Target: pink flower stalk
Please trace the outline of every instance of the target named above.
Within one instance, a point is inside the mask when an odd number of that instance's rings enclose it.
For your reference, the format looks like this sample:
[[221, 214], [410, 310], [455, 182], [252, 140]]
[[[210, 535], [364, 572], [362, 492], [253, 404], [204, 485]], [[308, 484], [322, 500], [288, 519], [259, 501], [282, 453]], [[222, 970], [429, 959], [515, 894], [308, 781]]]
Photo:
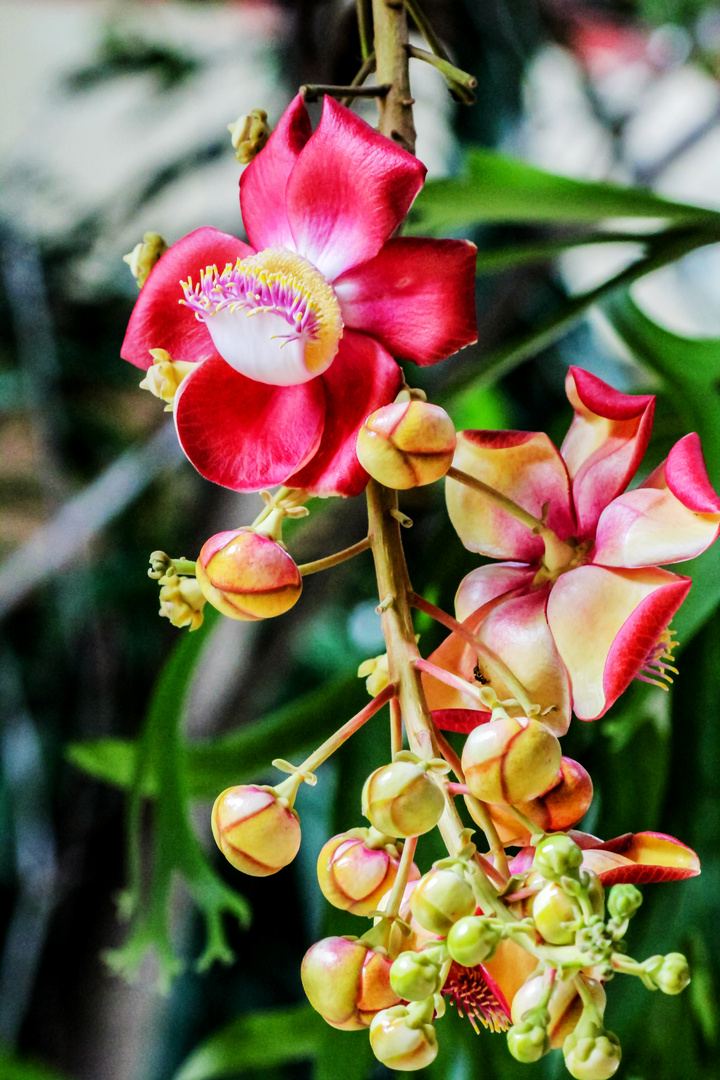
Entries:
[[240, 200], [248, 244], [212, 228], [201, 228], [176, 243], [160, 258], [140, 292], [123, 345], [122, 356], [143, 370], [151, 365], [150, 349], [164, 348], [173, 360], [197, 364], [181, 384], [173, 404], [180, 445], [199, 472], [212, 481], [239, 491], [252, 491], [281, 482], [319, 494], [356, 495], [368, 480], [355, 454], [356, 433], [367, 415], [395, 398], [403, 379], [393, 356], [428, 366], [475, 341], [474, 284], [475, 248], [469, 241], [392, 238], [422, 186], [426, 167], [344, 107], [326, 96], [320, 125], [313, 134], [302, 98], [297, 97], [285, 112], [266, 146], [241, 177]]
[[[590, 720], [601, 717], [635, 677], [662, 684], [672, 669], [672, 639], [667, 627], [690, 589], [691, 581], [659, 567], [698, 556], [714, 542], [720, 530], [720, 500], [709, 482], [698, 435], [689, 433], [674, 446], [665, 460], [635, 490], [625, 490], [641, 461], [650, 436], [655, 397], [622, 394], [580, 368], [570, 368], [565, 388], [576, 415], [559, 452], [544, 433], [505, 431], [467, 431], [459, 434], [455, 466], [502, 493], [548, 527], [534, 531], [486, 495], [450, 479], [446, 488], [449, 515], [465, 547], [480, 554], [509, 561], [483, 566], [464, 577], [456, 597], [456, 616], [475, 635], [498, 654], [525, 687], [532, 701], [548, 711], [544, 719], [558, 735], [567, 730], [571, 705], [579, 719]], [[475, 649], [452, 634], [431, 657], [434, 663], [471, 681], [477, 676]], [[461, 730], [467, 730], [467, 708], [482, 708], [475, 698], [424, 676], [432, 710], [463, 709]], [[515, 694], [488, 670], [480, 670], [501, 699]], [[443, 726], [454, 726], [447, 712]]]

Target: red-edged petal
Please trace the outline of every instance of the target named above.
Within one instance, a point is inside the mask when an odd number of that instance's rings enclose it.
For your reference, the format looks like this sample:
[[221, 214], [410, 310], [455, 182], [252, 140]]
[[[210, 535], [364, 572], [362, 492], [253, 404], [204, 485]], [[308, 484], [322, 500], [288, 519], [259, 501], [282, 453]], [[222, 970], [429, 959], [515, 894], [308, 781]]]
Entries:
[[333, 283], [341, 306], [345, 325], [366, 332], [377, 338], [392, 355], [424, 365], [433, 364], [477, 340], [474, 290], [476, 246], [468, 241], [401, 238], [390, 240], [374, 258], [344, 274]]
[[508, 562], [484, 565], [469, 573], [461, 582], [455, 597], [455, 616], [458, 621], [463, 622], [485, 605], [500, 596], [517, 589], [528, 590], [532, 584], [536, 571], [534, 567], [530, 567], [523, 563]]
[[618, 392], [598, 378], [577, 367], [571, 367], [566, 380], [566, 393], [575, 410], [575, 416], [561, 450], [573, 483], [572, 490], [578, 525], [578, 535], [581, 539], [592, 536], [601, 511], [624, 490], [640, 464], [650, 437], [655, 400], [654, 396], [628, 395]]
[[193, 310], [180, 302], [184, 296], [179, 282], [191, 276], [196, 282], [200, 271], [211, 265], [223, 266], [254, 254], [253, 250], [237, 238], [208, 227], [196, 230], [170, 247], [154, 267], [141, 290], [131, 316], [120, 356], [146, 371], [154, 362], [148, 350], [158, 348], [165, 349], [174, 361], [199, 362], [215, 354], [216, 350], [204, 323], [196, 319]]
[[338, 353], [329, 369], [319, 379], [305, 385], [322, 382], [326, 397], [325, 426], [321, 444], [315, 456], [285, 482], [290, 486], [303, 488], [319, 495], [337, 494], [347, 496], [357, 495], [366, 487], [368, 476], [357, 460], [356, 445], [358, 430], [369, 413], [394, 399], [402, 382], [402, 373], [392, 358], [378, 342], [362, 334], [346, 330], [341, 340]]
[[277, 245], [296, 250], [286, 211], [286, 191], [289, 177], [301, 151], [313, 133], [303, 99], [298, 95], [284, 112], [264, 149], [245, 169], [240, 179], [240, 201], [243, 220], [250, 243], [258, 250]]
[[175, 399], [174, 411], [179, 440], [183, 450], [198, 471], [213, 482], [238, 491], [254, 491], [285, 481], [291, 473], [310, 459], [316, 451], [322, 437], [325, 406], [324, 386], [319, 379], [295, 386], [282, 387], [256, 382], [236, 372], [217, 354], [208, 359], [184, 380]]
[[404, 218], [423, 184], [426, 169], [417, 159], [374, 130], [354, 113], [329, 97], [325, 97], [320, 124], [300, 154], [288, 182], [286, 196], [287, 211], [297, 251], [306, 257], [331, 281], [347, 270], [374, 257]]
[[696, 876], [701, 872], [700, 860], [693, 850], [673, 837], [655, 831], [624, 835], [599, 845], [584, 852], [583, 865], [597, 872], [606, 888], [614, 884], [629, 882], [634, 884], [653, 883], [685, 879]]
[[628, 570], [610, 569], [595, 565], [585, 565], [563, 574], [554, 585], [547, 606], [548, 622], [560, 654], [570, 676], [574, 711], [580, 719], [591, 720], [601, 717], [652, 657], [661, 635], [689, 591], [691, 580], [657, 568]]
[[[575, 532], [575, 524], [571, 507], [569, 477], [559, 453], [546, 434], [512, 431], [465, 431], [459, 433], [454, 463], [455, 467], [486, 483], [537, 518], [542, 517], [544, 505], [548, 504], [547, 523], [563, 540]], [[531, 529], [483, 494], [449, 477], [446, 482], [446, 500], [451, 521], [466, 548], [494, 558], [517, 559], [529, 563], [537, 562], [544, 553], [543, 539], [533, 535]]]
[[447, 708], [432, 711], [431, 715], [436, 728], [445, 731], [452, 731], [467, 734], [481, 724], [489, 722], [491, 713], [477, 709]]

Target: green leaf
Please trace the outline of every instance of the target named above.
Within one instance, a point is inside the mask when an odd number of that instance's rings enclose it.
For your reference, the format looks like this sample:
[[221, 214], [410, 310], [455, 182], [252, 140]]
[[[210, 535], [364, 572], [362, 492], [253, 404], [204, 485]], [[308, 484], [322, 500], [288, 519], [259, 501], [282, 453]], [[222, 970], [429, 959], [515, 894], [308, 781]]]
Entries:
[[[720, 339], [690, 339], [679, 336], [656, 324], [637, 307], [628, 292], [624, 291], [604, 300], [603, 310], [616, 331], [644, 366], [660, 375], [684, 428], [699, 432], [710, 478], [716, 487], [720, 484]], [[678, 570], [693, 578], [693, 589], [672, 623], [682, 641], [687, 641], [710, 617], [720, 602], [720, 560], [716, 549], [712, 548], [697, 559], [683, 564]]]
[[[134, 741], [111, 738], [103, 738], [70, 744], [66, 749], [65, 754], [69, 762], [93, 777], [121, 788], [129, 788], [133, 782], [137, 757], [137, 747]], [[148, 779], [143, 788], [144, 794], [148, 794], [155, 789], [156, 783], [154, 777]]]
[[42, 1063], [23, 1057], [19, 1057], [0, 1048], [0, 1080], [64, 1080], [64, 1074], [61, 1074], [54, 1069]]
[[249, 1069], [257, 1069], [315, 1058], [319, 1052], [328, 1030], [326, 1023], [308, 1004], [302, 1004], [283, 1009], [254, 1013], [241, 1017], [214, 1034], [192, 1052], [172, 1080], [208, 1080], [240, 1074]]
[[474, 149], [468, 155], [466, 172], [462, 177], [427, 182], [413, 208], [412, 231], [453, 230], [481, 222], [518, 222], [537, 223], [562, 222], [591, 223], [614, 217], [663, 220], [678, 224], [706, 224], [717, 231], [720, 215], [712, 210], [667, 200], [649, 191], [600, 182], [577, 180], [548, 173], [524, 162], [488, 150]]

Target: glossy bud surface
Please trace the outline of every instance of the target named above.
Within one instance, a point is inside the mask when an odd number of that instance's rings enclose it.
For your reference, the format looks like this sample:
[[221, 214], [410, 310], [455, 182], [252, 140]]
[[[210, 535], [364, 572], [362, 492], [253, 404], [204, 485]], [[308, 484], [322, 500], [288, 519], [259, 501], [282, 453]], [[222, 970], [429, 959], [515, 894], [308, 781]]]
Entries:
[[278, 616], [292, 608], [302, 593], [302, 579], [298, 567], [285, 549], [274, 539], [246, 528], [219, 533], [208, 540], [203, 546], [196, 564], [197, 580], [207, 600], [227, 617], [242, 621], [255, 621]]
[[230, 863], [237, 869], [251, 876], [268, 876], [277, 872], [293, 860], [300, 846], [301, 833], [298, 815], [279, 800], [272, 789], [251, 785], [242, 785], [226, 789], [217, 798], [213, 807], [211, 819], [213, 835], [218, 846]]
[[407, 489], [432, 483], [445, 475], [452, 464], [456, 443], [456, 432], [450, 416], [441, 407], [419, 400], [395, 402], [378, 409], [367, 418], [358, 433], [357, 454], [359, 462], [373, 478], [386, 486], [397, 489]]
[[472, 888], [465, 879], [450, 869], [433, 869], [423, 876], [417, 884], [410, 897], [410, 906], [414, 917], [420, 925], [431, 933], [444, 936], [458, 919], [474, 914], [477, 906]]
[[363, 812], [377, 830], [393, 837], [404, 838], [423, 834], [433, 829], [441, 817], [445, 804], [444, 795], [439, 787], [420, 765], [410, 761], [396, 761], [374, 771], [365, 782], [362, 794], [362, 804]]
[[557, 781], [562, 754], [559, 741], [544, 725], [534, 720], [524, 720], [506, 717], [478, 726], [468, 736], [462, 755], [462, 765], [468, 787], [473, 795], [485, 802], [515, 804], [537, 798]]

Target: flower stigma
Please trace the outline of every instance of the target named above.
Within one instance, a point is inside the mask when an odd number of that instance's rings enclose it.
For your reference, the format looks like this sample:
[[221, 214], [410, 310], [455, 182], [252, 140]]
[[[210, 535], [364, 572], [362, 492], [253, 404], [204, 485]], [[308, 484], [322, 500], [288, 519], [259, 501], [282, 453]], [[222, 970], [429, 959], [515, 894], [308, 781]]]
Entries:
[[179, 301], [193, 310], [197, 319], [204, 322], [220, 355], [236, 371], [256, 381], [279, 386], [295, 385], [309, 381], [327, 370], [337, 353], [343, 327], [340, 306], [332, 286], [308, 260], [283, 248], [269, 248], [256, 255], [227, 264], [221, 272], [216, 265], [200, 270], [200, 281], [194, 285], [191, 277], [181, 283], [185, 298]]

